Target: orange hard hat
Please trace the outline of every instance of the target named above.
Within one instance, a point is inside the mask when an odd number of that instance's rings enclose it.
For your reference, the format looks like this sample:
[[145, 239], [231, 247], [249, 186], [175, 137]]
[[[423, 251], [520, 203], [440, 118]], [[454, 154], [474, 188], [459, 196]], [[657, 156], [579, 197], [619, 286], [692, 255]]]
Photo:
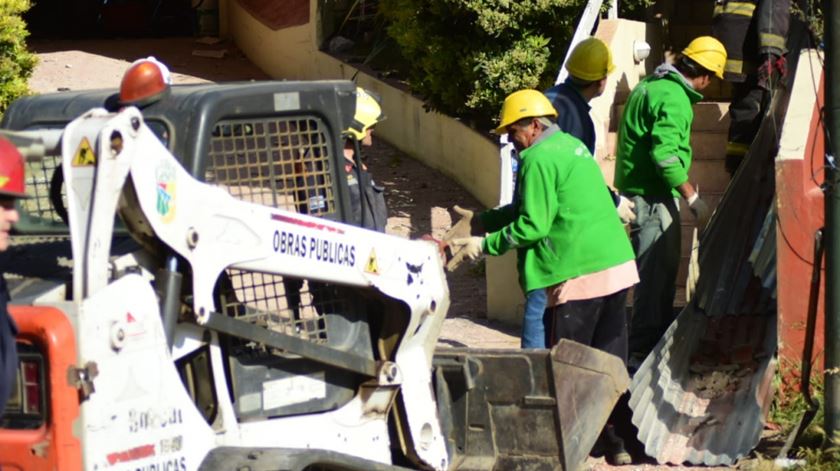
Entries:
[[21, 154], [15, 146], [7, 139], [0, 137], [0, 196], [19, 198], [27, 197], [25, 190], [25, 169], [24, 160]]
[[135, 61], [123, 75], [119, 93], [119, 103], [124, 106], [144, 106], [155, 102], [164, 97], [170, 89], [171, 81], [170, 73], [167, 67], [152, 56]]

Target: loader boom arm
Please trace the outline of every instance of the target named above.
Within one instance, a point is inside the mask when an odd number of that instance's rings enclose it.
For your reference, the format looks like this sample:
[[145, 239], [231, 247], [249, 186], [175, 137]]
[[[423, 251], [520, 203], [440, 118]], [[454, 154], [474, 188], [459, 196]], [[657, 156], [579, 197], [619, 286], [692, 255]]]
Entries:
[[[193, 323], [179, 323], [171, 356], [176, 360], [209, 343], [203, 332], [209, 331], [214, 368], [224, 369], [217, 343], [219, 333], [238, 336], [371, 377], [384, 390], [398, 385], [401, 399], [406, 405], [407, 429], [414, 452], [425, 465], [435, 469], [447, 469], [448, 459], [437, 415], [431, 382], [431, 358], [449, 302], [448, 291], [438, 252], [432, 243], [406, 240], [302, 214], [238, 200], [220, 188], [195, 180], [146, 126], [139, 110], [129, 107], [116, 114], [94, 109], [73, 121], [64, 132], [61, 144], [74, 265], [73, 298], [76, 303], [96, 296], [114, 282], [117, 274], [109, 259], [111, 238], [114, 232], [114, 215], [118, 212], [137, 239], [154, 240], [168, 253], [186, 261], [190, 267]], [[308, 342], [286, 334], [270, 332], [221, 314], [214, 299], [214, 290], [224, 271], [230, 269], [287, 276], [374, 289], [405, 305], [411, 317], [393, 358], [375, 361]], [[216, 443], [234, 444], [240, 435], [221, 373], [215, 374], [224, 424]], [[424, 371], [430, 374], [398, 374], [402, 371]]]

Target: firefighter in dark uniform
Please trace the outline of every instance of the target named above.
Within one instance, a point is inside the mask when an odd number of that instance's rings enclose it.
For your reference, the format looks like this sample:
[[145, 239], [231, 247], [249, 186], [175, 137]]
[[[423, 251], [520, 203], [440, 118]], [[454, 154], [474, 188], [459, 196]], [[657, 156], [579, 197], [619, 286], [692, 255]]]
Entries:
[[372, 135], [374, 126], [385, 118], [378, 99], [369, 92], [361, 88], [357, 88], [356, 95], [356, 108], [353, 121], [348, 128], [344, 130], [345, 143], [343, 153], [345, 160], [345, 172], [350, 193], [351, 211], [351, 224], [384, 233], [387, 222], [387, 209], [384, 197], [384, 188], [375, 183], [361, 157], [361, 146], [372, 146]]
[[[19, 217], [15, 204], [16, 199], [25, 197], [24, 162], [23, 158], [15, 146], [4, 138], [0, 136], [0, 252], [8, 250], [10, 243], [10, 232], [12, 225], [18, 222]], [[9, 314], [7, 308], [9, 296], [5, 280], [0, 274], [0, 417], [16, 383], [16, 374], [18, 367], [18, 358], [16, 344], [17, 326]]]
[[713, 35], [723, 43], [728, 53], [723, 78], [733, 83], [733, 94], [730, 109], [730, 124], [726, 156], [726, 168], [730, 175], [734, 174], [746, 154], [759, 127], [763, 113], [769, 104], [770, 93], [775, 84], [786, 75], [786, 42], [790, 20], [791, 0], [762, 0], [740, 1], [716, 0], [712, 26]]

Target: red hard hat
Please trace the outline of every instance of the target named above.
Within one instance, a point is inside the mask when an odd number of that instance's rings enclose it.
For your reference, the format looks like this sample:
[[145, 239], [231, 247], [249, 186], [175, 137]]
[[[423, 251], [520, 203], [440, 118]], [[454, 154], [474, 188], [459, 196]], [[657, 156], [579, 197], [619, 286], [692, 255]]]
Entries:
[[9, 196], [17, 198], [27, 196], [25, 190], [25, 170], [24, 159], [16, 147], [11, 142], [4, 138], [0, 137], [0, 196]]
[[119, 95], [121, 106], [142, 106], [150, 104], [162, 98], [169, 90], [171, 83], [170, 73], [167, 67], [153, 57], [134, 61], [122, 78]]

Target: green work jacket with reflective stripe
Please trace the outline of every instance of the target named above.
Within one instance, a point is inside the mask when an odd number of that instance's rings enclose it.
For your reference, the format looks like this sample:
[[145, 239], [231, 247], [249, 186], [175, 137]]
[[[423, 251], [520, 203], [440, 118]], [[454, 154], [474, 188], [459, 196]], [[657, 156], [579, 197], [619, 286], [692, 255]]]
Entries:
[[555, 125], [548, 128], [537, 142], [521, 152], [521, 161], [513, 204], [484, 212], [479, 216], [489, 234], [484, 238], [483, 251], [491, 255], [500, 255], [511, 249], [517, 249], [520, 285], [525, 292], [554, 285], [575, 277], [600, 271], [634, 259], [634, 254], [598, 165], [583, 143], [576, 138], [561, 131]]
[[641, 195], [656, 196], [679, 195], [675, 188], [688, 180], [688, 173], [691, 165], [692, 153], [690, 145], [691, 124], [693, 120], [692, 105], [702, 99], [702, 95], [693, 89], [679, 72], [669, 64], [663, 64], [650, 76], [642, 80], [633, 90], [627, 100], [619, 127], [614, 185], [621, 192]]

